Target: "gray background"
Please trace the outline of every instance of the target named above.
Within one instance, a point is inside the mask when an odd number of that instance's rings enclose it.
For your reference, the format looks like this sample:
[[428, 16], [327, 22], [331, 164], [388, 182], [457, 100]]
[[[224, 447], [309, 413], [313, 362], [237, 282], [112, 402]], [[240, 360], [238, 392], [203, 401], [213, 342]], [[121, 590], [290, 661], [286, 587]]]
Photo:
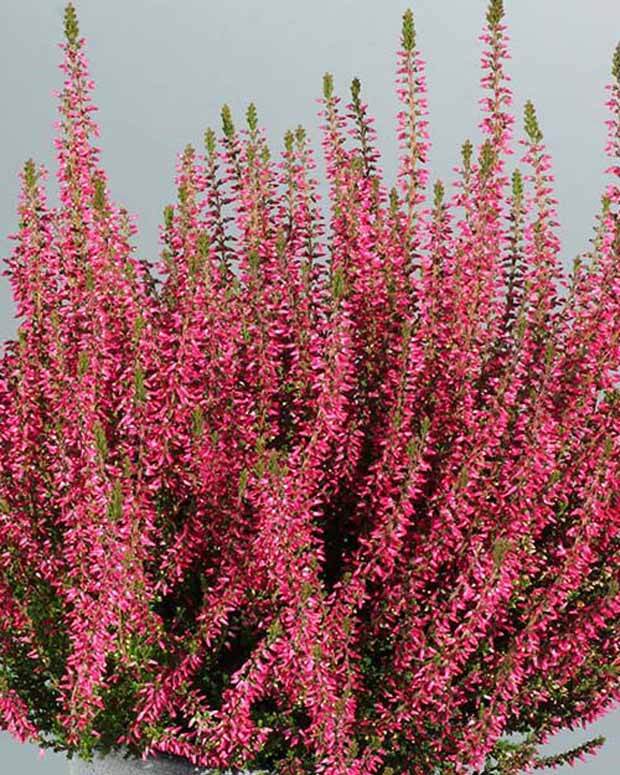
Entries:
[[[308, 128], [318, 150], [317, 99], [324, 70], [334, 72], [337, 90], [346, 96], [351, 78], [359, 76], [379, 133], [386, 178], [393, 181], [396, 169], [394, 71], [401, 15], [408, 3], [400, 0], [225, 0], [80, 0], [76, 3], [94, 78], [104, 164], [116, 199], [137, 215], [141, 233], [137, 243], [141, 255], [154, 259], [158, 249], [157, 228], [163, 206], [172, 200], [175, 155], [189, 141], [199, 146], [206, 125], [219, 129], [220, 107], [228, 101], [239, 125], [248, 102], [254, 99], [275, 151], [285, 131], [301, 122]], [[554, 161], [565, 262], [587, 247], [603, 187], [604, 101], [612, 51], [620, 35], [620, 6], [616, 0], [506, 0], [513, 58], [509, 66], [516, 95], [515, 109], [520, 117], [524, 99], [533, 98]], [[59, 69], [63, 3], [56, 0], [0, 0], [0, 46], [3, 117], [0, 126], [0, 235], [2, 256], [11, 248], [6, 235], [16, 230], [17, 172], [28, 156], [45, 163], [54, 174], [52, 130], [56, 106], [51, 91], [61, 86]], [[486, 5], [485, 0], [415, 0], [414, 9], [420, 46], [427, 60], [433, 146], [431, 159], [434, 176], [449, 180], [464, 138], [478, 139], [479, 35]], [[36, 748], [19, 745], [0, 734], [0, 773], [66, 773], [64, 759], [47, 753], [41, 761]], [[615, 712], [591, 728], [608, 736], [606, 748], [597, 759], [566, 772], [610, 775], [620, 770], [620, 712]], [[13, 336], [17, 327], [6, 277], [0, 278], [0, 341]], [[584, 739], [582, 732], [561, 736], [556, 748]], [[51, 185], [50, 202], [57, 201]]]

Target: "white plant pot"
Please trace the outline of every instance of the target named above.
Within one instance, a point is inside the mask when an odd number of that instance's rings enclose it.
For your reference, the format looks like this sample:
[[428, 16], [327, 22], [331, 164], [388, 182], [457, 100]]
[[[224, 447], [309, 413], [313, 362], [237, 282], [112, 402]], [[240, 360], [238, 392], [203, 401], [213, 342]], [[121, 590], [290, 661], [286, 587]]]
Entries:
[[[121, 753], [111, 753], [105, 756], [96, 756], [91, 763], [75, 758], [70, 761], [70, 775], [211, 775], [212, 770], [196, 767], [187, 762], [180, 762], [171, 758], [160, 757], [150, 758], [145, 761], [138, 759], [125, 759]], [[269, 775], [264, 771], [243, 771], [219, 771], [222, 775]]]

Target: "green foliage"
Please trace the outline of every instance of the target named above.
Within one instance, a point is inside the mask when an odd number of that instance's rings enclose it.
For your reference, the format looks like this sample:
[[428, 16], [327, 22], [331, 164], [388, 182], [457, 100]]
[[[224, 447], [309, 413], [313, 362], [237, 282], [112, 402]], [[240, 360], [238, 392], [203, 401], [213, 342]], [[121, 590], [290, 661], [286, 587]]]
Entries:
[[[0, 687], [11, 688], [20, 695], [29, 708], [29, 718], [42, 735], [40, 743], [43, 747], [53, 746], [56, 750], [60, 750], [66, 738], [66, 731], [58, 725], [57, 687], [66, 669], [66, 661], [69, 650], [69, 639], [62, 622], [66, 613], [63, 602], [48, 582], [36, 576], [33, 568], [19, 573], [14, 569], [7, 573], [16, 601], [26, 604], [26, 612], [32, 623], [33, 643], [41, 656], [41, 660], [32, 658], [31, 647], [25, 639], [15, 637], [11, 652], [4, 652], [0, 663]], [[49, 745], [44, 742], [47, 734], [54, 736], [54, 743]]]
[[103, 461], [107, 457], [108, 449], [107, 437], [104, 429], [98, 420], [94, 425], [93, 432], [96, 446], [99, 456]]
[[87, 290], [92, 291], [95, 286], [95, 277], [93, 268], [91, 264], [86, 265], [85, 278], [85, 285]]
[[202, 437], [204, 430], [204, 415], [201, 406], [197, 405], [193, 410], [192, 415], [192, 432], [195, 437], [199, 439]]
[[103, 213], [105, 209], [105, 181], [101, 175], [96, 175], [94, 181], [94, 185], [93, 206], [98, 212]]
[[471, 169], [471, 163], [473, 155], [473, 144], [468, 138], [463, 144], [461, 150], [462, 161], [464, 170], [467, 173], [469, 173]]
[[[303, 708], [295, 708], [289, 711], [280, 708], [276, 698], [265, 698], [253, 704], [251, 713], [253, 721], [260, 728], [270, 727], [275, 730], [290, 729], [303, 729], [309, 724], [309, 718]], [[302, 746], [291, 746], [281, 731], [274, 731], [268, 737], [262, 749], [248, 764], [248, 769], [270, 772], [278, 772], [282, 765], [291, 760], [293, 756], [304, 759], [304, 750]], [[308, 768], [312, 767], [312, 762], [306, 751], [306, 764]], [[306, 771], [311, 772], [311, 768]]]
[[398, 193], [395, 187], [392, 187], [390, 191], [389, 197], [390, 209], [392, 215], [396, 215], [398, 211], [399, 205], [399, 200]]
[[527, 734], [524, 740], [518, 741], [503, 739], [498, 740], [493, 747], [488, 760], [484, 769], [481, 775], [507, 775], [510, 773], [516, 773], [523, 767], [527, 766], [535, 753], [536, 749], [536, 741], [533, 735]]
[[521, 171], [517, 168], [512, 175], [512, 193], [514, 201], [518, 206], [522, 202], [524, 190], [523, 179]]
[[89, 356], [87, 352], [81, 351], [78, 357], [78, 361], [77, 372], [80, 377], [83, 377], [87, 373], [89, 364]]
[[284, 143], [285, 149], [288, 153], [292, 153], [294, 145], [295, 138], [294, 134], [292, 130], [287, 130], [284, 137]]
[[23, 173], [25, 185], [27, 190], [32, 193], [35, 189], [38, 181], [39, 176], [37, 172], [35, 163], [32, 159], [28, 159], [24, 165]]
[[215, 154], [217, 146], [216, 132], [211, 128], [206, 128], [204, 135], [204, 145], [208, 155], [211, 159]]
[[445, 192], [445, 188], [443, 183], [441, 180], [437, 180], [434, 185], [434, 205], [437, 210], [442, 206], [444, 198]]
[[486, 16], [489, 26], [493, 28], [500, 24], [505, 14], [503, 0], [490, 0]]
[[258, 120], [257, 111], [254, 103], [250, 103], [247, 109], [246, 116], [247, 123], [248, 127], [251, 132], [255, 132], [258, 126]]
[[412, 52], [415, 48], [416, 36], [413, 13], [411, 9], [407, 9], [404, 13], [402, 19], [402, 31], [401, 42], [402, 48], [406, 51]]
[[108, 516], [111, 521], [115, 522], [121, 518], [123, 507], [123, 497], [121, 481], [117, 480], [114, 483], [110, 494], [108, 506]]
[[258, 271], [260, 264], [260, 255], [258, 250], [250, 250], [248, 253], [248, 263], [251, 270], [254, 274]]
[[338, 301], [346, 295], [346, 280], [344, 271], [342, 267], [338, 266], [332, 274], [331, 290], [332, 294], [332, 298], [336, 301]]
[[187, 143], [185, 147], [183, 153], [183, 160], [186, 165], [191, 165], [195, 158], [195, 150], [191, 143]]
[[240, 500], [244, 497], [248, 482], [249, 478], [249, 473], [248, 469], [244, 468], [241, 472], [239, 477], [238, 488], [238, 493]]
[[197, 248], [199, 255], [202, 259], [207, 259], [209, 254], [210, 248], [210, 240], [208, 232], [204, 231], [199, 234], [197, 238]]
[[483, 178], [487, 177], [490, 173], [496, 160], [496, 152], [492, 143], [490, 140], [486, 140], [483, 144], [480, 151], [480, 157], [479, 161], [480, 167], [480, 173]]
[[132, 283], [135, 279], [135, 272], [134, 265], [128, 260], [123, 261], [123, 271], [126, 278]]
[[145, 328], [146, 324], [144, 318], [140, 314], [135, 318], [133, 328], [135, 341], [139, 340]]
[[172, 228], [174, 216], [174, 209], [172, 205], [167, 205], [164, 209], [163, 213], [165, 228], [170, 231]]
[[295, 137], [299, 145], [303, 145], [306, 139], [306, 130], [302, 125], [298, 125], [295, 131]]
[[178, 199], [181, 206], [181, 212], [183, 212], [183, 208], [187, 203], [189, 194], [188, 189], [186, 184], [181, 184], [178, 188]]
[[146, 400], [145, 374], [142, 366], [138, 361], [135, 366], [134, 377], [134, 383], [135, 397], [137, 402], [142, 403]]
[[323, 95], [326, 100], [330, 100], [333, 96], [334, 85], [333, 76], [330, 72], [326, 72], [323, 77]]
[[620, 43], [618, 43], [613, 56], [612, 65], [612, 74], [620, 86]]
[[511, 542], [503, 537], [499, 537], [494, 543], [492, 552], [494, 565], [496, 569], [501, 566], [506, 555], [512, 547]]
[[524, 125], [525, 131], [532, 143], [537, 144], [541, 142], [543, 138], [542, 132], [540, 129], [534, 106], [532, 102], [528, 100], [525, 105], [524, 112]]
[[602, 736], [598, 736], [574, 748], [556, 755], [538, 757], [535, 762], [534, 769], [553, 768], [564, 765], [571, 766], [577, 762], [583, 755], [592, 753], [602, 746], [605, 742], [606, 738]]
[[67, 43], [71, 46], [75, 46], [79, 39], [79, 27], [75, 8], [72, 3], [68, 3], [65, 8], [64, 17], [64, 30]]
[[222, 130], [224, 134], [227, 139], [231, 139], [234, 135], [235, 131], [231, 110], [228, 104], [225, 104], [221, 110]]

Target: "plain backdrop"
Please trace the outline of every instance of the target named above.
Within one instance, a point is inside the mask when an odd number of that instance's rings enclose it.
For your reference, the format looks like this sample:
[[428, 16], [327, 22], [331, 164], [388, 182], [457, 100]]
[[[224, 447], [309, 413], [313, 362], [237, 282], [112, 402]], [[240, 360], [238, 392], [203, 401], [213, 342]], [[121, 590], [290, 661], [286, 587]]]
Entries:
[[[173, 176], [176, 154], [189, 142], [199, 146], [207, 125], [219, 130], [221, 105], [228, 102], [239, 125], [248, 103], [254, 100], [274, 151], [280, 149], [285, 129], [304, 123], [319, 150], [317, 104], [323, 71], [333, 72], [337, 91], [346, 97], [351, 79], [357, 75], [376, 121], [387, 179], [394, 180], [397, 158], [393, 125], [397, 106], [393, 85], [401, 15], [409, 3], [398, 0], [224, 0], [78, 0], [76, 4], [94, 79], [102, 136], [99, 142], [114, 197], [138, 217], [140, 255], [156, 260], [162, 208], [174, 198]], [[620, 2], [609, 0], [506, 0], [512, 59], [509, 65], [520, 132], [523, 102], [533, 99], [554, 162], [565, 263], [587, 248], [603, 185], [605, 128], [604, 87], [609, 78], [611, 56], [620, 34]], [[0, 125], [0, 252], [5, 256], [12, 246], [6, 236], [16, 230], [17, 172], [30, 155], [50, 168], [50, 201], [54, 203], [53, 123], [57, 107], [52, 92], [61, 86], [60, 57], [63, 4], [60, 0], [0, 0], [0, 80], [3, 110]], [[414, 0], [419, 45], [427, 61], [433, 144], [431, 159], [433, 175], [450, 182], [463, 140], [478, 138], [480, 33], [485, 13], [486, 0]], [[64, 758], [48, 753], [41, 760], [35, 747], [19, 745], [0, 733], [0, 775], [50, 775], [68, 772]], [[587, 731], [606, 734], [609, 741], [599, 757], [568, 771], [586, 775], [620, 773], [620, 713], [616, 711]], [[6, 278], [0, 278], [0, 341], [14, 336], [17, 324]], [[561, 735], [548, 749], [555, 751], [588, 738], [580, 731]]]

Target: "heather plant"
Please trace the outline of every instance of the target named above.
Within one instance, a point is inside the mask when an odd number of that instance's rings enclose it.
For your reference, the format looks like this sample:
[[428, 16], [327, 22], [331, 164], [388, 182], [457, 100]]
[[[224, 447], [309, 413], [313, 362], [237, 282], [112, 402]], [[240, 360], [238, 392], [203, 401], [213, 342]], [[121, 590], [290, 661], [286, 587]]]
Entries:
[[16, 341], [6, 342], [0, 367], [0, 721], [14, 736], [85, 758], [121, 747], [134, 756], [163, 752], [205, 767], [263, 767], [283, 774], [373, 775], [464, 773], [505, 774], [573, 762], [598, 748], [601, 738], [553, 758], [539, 748], [554, 732], [594, 720], [619, 701], [620, 601], [620, 45], [614, 56], [608, 103], [608, 178], [590, 249], [567, 271], [562, 264], [551, 163], [533, 104], [527, 102], [522, 128], [515, 132], [502, 1], [491, 0], [482, 37], [482, 142], [464, 144], [453, 193], [430, 177], [425, 74], [411, 11], [404, 13], [397, 72], [399, 168], [395, 187], [385, 182], [371, 118], [357, 78], [345, 103], [326, 74], [320, 113], [329, 202], [322, 210], [313, 151], [302, 126], [285, 133], [283, 149], [273, 156], [253, 104], [241, 129], [225, 105], [220, 133], [208, 128], [200, 151], [188, 145], [177, 159], [177, 201], [164, 209], [161, 260], [156, 266], [136, 257], [133, 219], [113, 200], [99, 156], [91, 82], [74, 7], [66, 7], [57, 140], [59, 205], [46, 202], [44, 169], [30, 160], [23, 167], [18, 230], [7, 268], [20, 322]]

